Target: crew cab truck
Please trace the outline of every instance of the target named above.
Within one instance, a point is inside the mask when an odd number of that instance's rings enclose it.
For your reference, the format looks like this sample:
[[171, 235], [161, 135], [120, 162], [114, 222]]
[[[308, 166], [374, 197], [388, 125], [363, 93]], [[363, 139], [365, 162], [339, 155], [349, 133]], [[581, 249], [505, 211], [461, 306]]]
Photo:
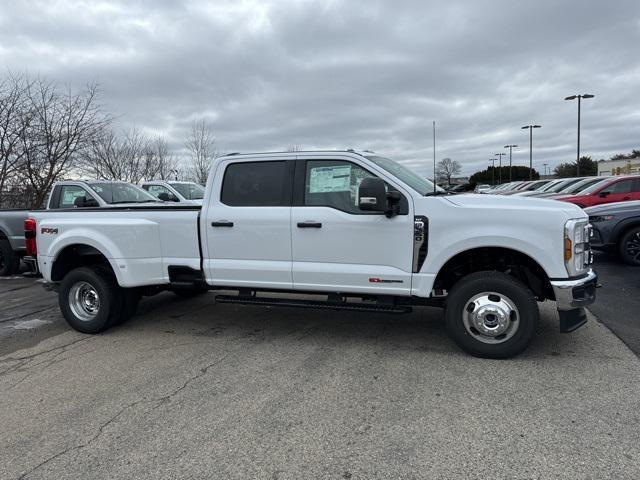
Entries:
[[596, 275], [590, 267], [589, 228], [587, 215], [575, 205], [547, 200], [470, 194], [450, 196], [404, 166], [371, 153], [320, 151], [229, 155], [217, 159], [211, 167], [202, 208], [176, 205], [134, 206], [33, 213], [25, 228], [32, 248], [37, 248], [39, 268], [49, 285], [58, 290], [60, 308], [69, 325], [82, 332], [97, 333], [132, 316], [140, 296], [168, 289], [186, 297], [215, 289], [217, 302], [390, 312], [404, 312], [421, 305], [444, 307], [447, 332], [458, 345], [473, 355], [495, 358], [511, 357], [526, 348], [534, 334], [539, 315], [537, 302], [547, 299], [557, 302], [560, 331], [570, 332], [586, 322], [584, 307], [595, 300]]

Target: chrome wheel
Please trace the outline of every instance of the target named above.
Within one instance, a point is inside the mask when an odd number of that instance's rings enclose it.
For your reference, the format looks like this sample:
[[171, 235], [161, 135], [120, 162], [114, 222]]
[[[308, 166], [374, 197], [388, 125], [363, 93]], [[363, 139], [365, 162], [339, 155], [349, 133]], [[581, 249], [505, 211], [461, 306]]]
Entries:
[[100, 307], [100, 299], [98, 293], [94, 287], [87, 282], [78, 282], [73, 285], [69, 292], [69, 305], [73, 313], [79, 320], [87, 322], [93, 320], [98, 314]]
[[640, 231], [636, 231], [633, 235], [626, 240], [624, 248], [629, 258], [635, 262], [640, 263]]
[[511, 338], [518, 329], [520, 318], [518, 309], [513, 301], [504, 295], [496, 292], [482, 292], [472, 297], [466, 304], [462, 314], [463, 323], [468, 333], [474, 338], [484, 343], [495, 344], [504, 342]]

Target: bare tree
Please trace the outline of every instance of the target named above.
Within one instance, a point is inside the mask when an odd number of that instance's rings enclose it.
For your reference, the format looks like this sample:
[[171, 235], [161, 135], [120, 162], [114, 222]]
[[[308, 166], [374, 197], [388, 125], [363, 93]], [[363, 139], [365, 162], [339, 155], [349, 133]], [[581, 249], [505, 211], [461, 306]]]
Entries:
[[177, 167], [177, 161], [170, 150], [166, 140], [163, 136], [158, 136], [151, 142], [151, 149], [155, 156], [157, 165], [155, 177], [164, 180], [170, 179], [176, 177]]
[[202, 184], [206, 183], [211, 163], [219, 154], [216, 145], [215, 139], [211, 125], [203, 120], [193, 122], [188, 138], [185, 144], [185, 146], [189, 154], [191, 175], [196, 182]]
[[25, 181], [35, 192], [33, 208], [42, 204], [47, 193], [57, 179], [71, 171], [82, 150], [89, 146], [90, 142], [108, 121], [97, 103], [98, 86], [90, 83], [84, 91], [77, 93], [69, 91], [63, 92], [55, 83], [37, 78], [32, 82], [27, 82], [25, 90], [26, 106], [21, 115], [20, 122], [19, 148], [21, 149], [22, 161], [20, 172]]
[[91, 141], [89, 148], [85, 150], [83, 157], [85, 169], [89, 171], [94, 178], [125, 181], [133, 183], [137, 183], [145, 179], [169, 179], [175, 170], [176, 162], [168, 147], [166, 140], [161, 135], [151, 140], [138, 129], [134, 128], [118, 135], [110, 128], [106, 128]]
[[[20, 147], [20, 139], [22, 130], [27, 126], [20, 121], [25, 105], [25, 97], [26, 79], [9, 74], [7, 78], [0, 80], [0, 193], [4, 191], [8, 183], [15, 178], [24, 154]], [[2, 206], [3, 198], [0, 194], [0, 206]]]
[[300, 145], [296, 144], [291, 144], [293, 145], [289, 145], [286, 149], [287, 152], [295, 152], [302, 151], [302, 147]]
[[451, 178], [461, 172], [461, 166], [459, 162], [455, 160], [449, 158], [445, 158], [438, 162], [436, 168], [436, 177], [441, 181], [447, 180], [448, 185], [451, 185]]

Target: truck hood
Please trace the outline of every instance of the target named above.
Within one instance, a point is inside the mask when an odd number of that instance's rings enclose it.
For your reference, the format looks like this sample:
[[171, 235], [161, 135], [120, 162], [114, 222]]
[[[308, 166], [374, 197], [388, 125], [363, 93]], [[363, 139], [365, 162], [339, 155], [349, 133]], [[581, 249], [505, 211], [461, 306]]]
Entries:
[[504, 210], [517, 210], [543, 212], [563, 212], [570, 218], [579, 218], [587, 216], [581, 208], [573, 204], [548, 199], [544, 199], [516, 196], [482, 195], [465, 194], [442, 198], [457, 206], [468, 208]]

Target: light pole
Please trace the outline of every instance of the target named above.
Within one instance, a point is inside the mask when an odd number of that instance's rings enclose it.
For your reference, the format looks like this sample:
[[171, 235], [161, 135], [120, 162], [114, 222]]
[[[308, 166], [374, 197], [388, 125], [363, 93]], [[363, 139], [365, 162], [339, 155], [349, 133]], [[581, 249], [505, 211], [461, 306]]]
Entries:
[[577, 136], [577, 145], [576, 176], [580, 175], [579, 167], [580, 153], [580, 137], [581, 115], [581, 100], [595, 97], [591, 94], [583, 94], [581, 95], [574, 95], [566, 97], [565, 100], [573, 100], [578, 99], [578, 113]]
[[512, 180], [512, 149], [518, 147], [518, 145], [512, 144], [508, 145], [505, 145], [504, 148], [509, 148], [509, 182], [513, 181]]
[[177, 182], [178, 180], [178, 173], [179, 173], [177, 169], [171, 170], [172, 173], [174, 173], [175, 179]]
[[495, 186], [495, 163], [496, 159], [494, 158], [488, 160], [492, 162], [492, 186]]
[[524, 126], [520, 128], [523, 129], [529, 129], [530, 137], [530, 165], [529, 163], [530, 171], [530, 182], [532, 179], [532, 132], [534, 128], [541, 128], [541, 126], [539, 125], [527, 125], [529, 126]]
[[495, 156], [496, 154], [499, 158], [499, 182], [497, 183], [501, 184], [502, 182], [501, 176], [502, 166], [501, 164], [502, 160], [502, 156], [506, 155], [506, 153], [502, 153], [502, 152], [500, 153], [496, 153]]
[[546, 173], [547, 171], [547, 165], [549, 164], [545, 163], [543, 164], [544, 168], [544, 174], [546, 177], [547, 173]]

